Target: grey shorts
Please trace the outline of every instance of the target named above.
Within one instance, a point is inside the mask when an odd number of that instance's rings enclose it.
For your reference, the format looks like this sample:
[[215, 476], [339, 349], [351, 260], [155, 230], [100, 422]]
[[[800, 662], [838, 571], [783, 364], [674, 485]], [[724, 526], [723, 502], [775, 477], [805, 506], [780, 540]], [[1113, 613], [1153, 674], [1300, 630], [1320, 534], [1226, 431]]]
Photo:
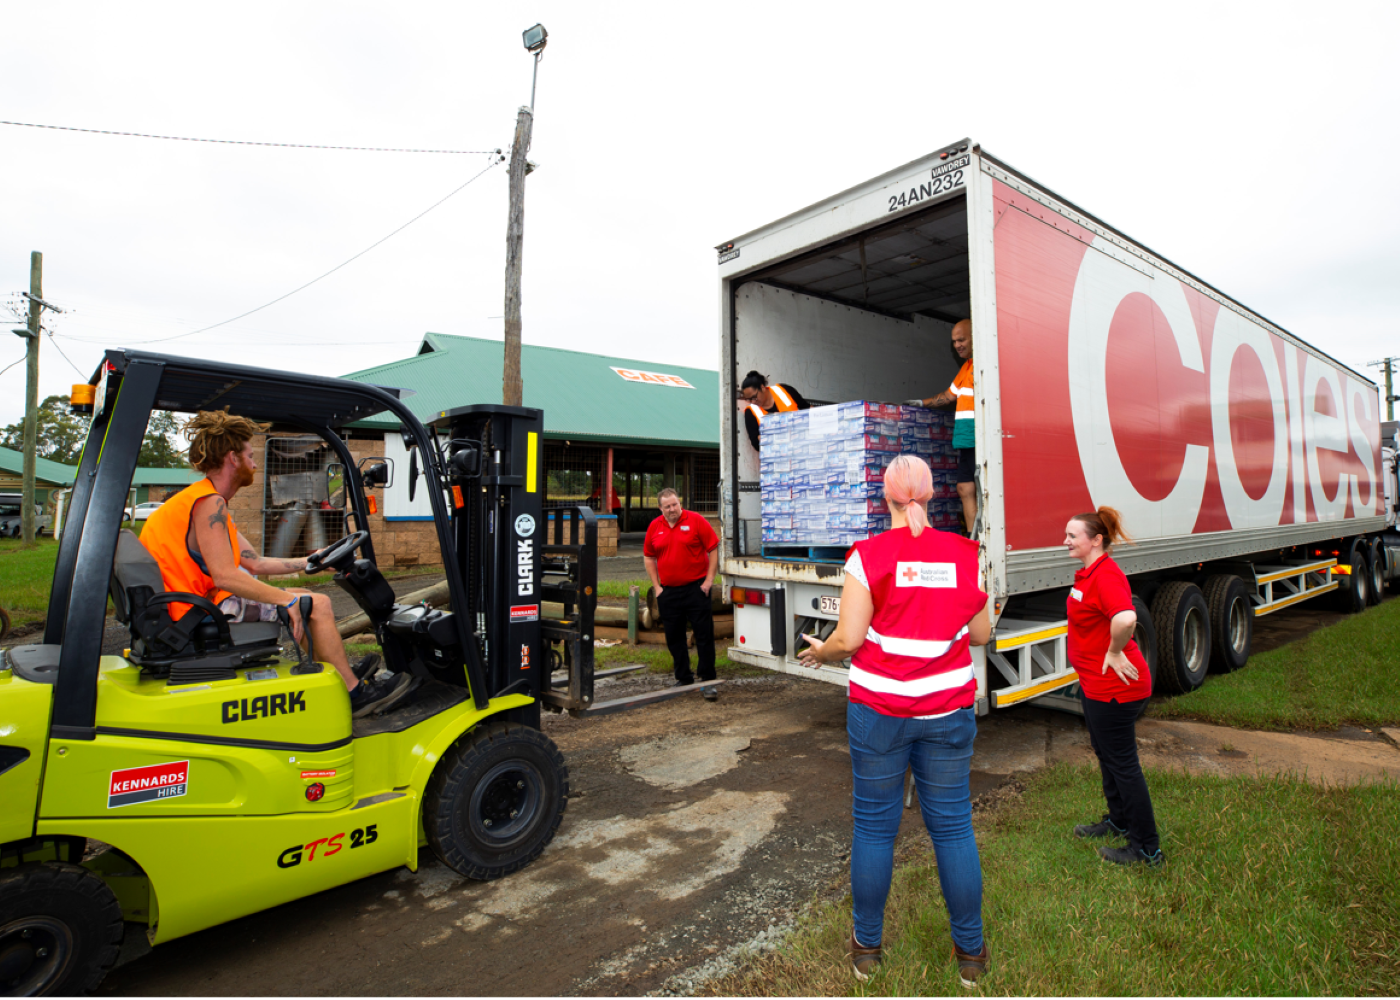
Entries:
[[217, 606], [226, 615], [229, 621], [234, 623], [255, 622], [271, 622], [278, 621], [276, 611], [278, 605], [263, 603], [231, 595]]

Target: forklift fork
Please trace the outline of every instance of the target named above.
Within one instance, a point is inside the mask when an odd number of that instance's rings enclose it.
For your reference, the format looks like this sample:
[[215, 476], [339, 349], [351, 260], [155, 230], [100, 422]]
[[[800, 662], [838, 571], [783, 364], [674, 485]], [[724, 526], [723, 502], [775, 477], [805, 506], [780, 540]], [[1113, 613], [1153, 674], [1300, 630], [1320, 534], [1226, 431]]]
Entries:
[[541, 616], [542, 643], [549, 661], [547, 675], [558, 666], [568, 670], [567, 683], [556, 688], [547, 684], [539, 695], [545, 704], [572, 713], [585, 711], [593, 705], [594, 693], [594, 620], [597, 598], [597, 522], [595, 513], [586, 506], [551, 510], [546, 522], [541, 571], [541, 595], [544, 600], [560, 603], [563, 611], [558, 619]]

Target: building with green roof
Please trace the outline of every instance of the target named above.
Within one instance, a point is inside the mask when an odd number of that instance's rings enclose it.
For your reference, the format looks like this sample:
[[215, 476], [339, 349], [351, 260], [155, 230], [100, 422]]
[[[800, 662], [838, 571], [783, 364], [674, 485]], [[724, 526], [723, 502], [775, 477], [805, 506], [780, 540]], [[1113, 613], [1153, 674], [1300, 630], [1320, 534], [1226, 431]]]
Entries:
[[[131, 486], [134, 492], [133, 503], [142, 503], [148, 500], [162, 500], [202, 477], [188, 467], [179, 469], [154, 469], [138, 468], [134, 472]], [[35, 500], [49, 515], [55, 512], [59, 493], [72, 486], [76, 478], [76, 468], [50, 460], [36, 457]], [[0, 446], [0, 493], [20, 494], [23, 487], [23, 453], [14, 449]]]
[[[719, 383], [717, 371], [524, 344], [521, 354], [524, 405], [544, 410], [545, 460], [548, 484], [547, 506], [587, 503], [607, 517], [601, 498], [601, 485], [611, 468], [614, 495], [608, 507], [621, 518], [621, 531], [641, 530], [655, 517], [655, 494], [665, 486], [675, 486], [687, 508], [712, 515], [718, 512]], [[347, 378], [414, 391], [404, 402], [425, 422], [452, 408], [501, 399], [504, 352], [503, 341], [427, 333], [413, 357], [349, 374]], [[393, 459], [400, 450], [394, 420], [380, 416], [354, 424], [356, 433], [384, 434], [385, 452]], [[386, 491], [386, 513], [390, 520], [416, 520], [431, 516], [408, 501], [405, 488]]]
[[[72, 485], [75, 479], [75, 469], [57, 462], [36, 457], [36, 503], [48, 503], [50, 492]], [[15, 449], [0, 447], [0, 493], [21, 492], [23, 479], [23, 453]]]

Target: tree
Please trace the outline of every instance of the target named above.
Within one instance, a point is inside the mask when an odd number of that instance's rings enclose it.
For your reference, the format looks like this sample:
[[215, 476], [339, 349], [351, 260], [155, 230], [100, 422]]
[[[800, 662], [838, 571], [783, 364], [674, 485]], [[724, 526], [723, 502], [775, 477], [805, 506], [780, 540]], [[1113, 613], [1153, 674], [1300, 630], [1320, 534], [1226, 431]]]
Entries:
[[[70, 397], [54, 395], [45, 399], [38, 408], [36, 456], [73, 467], [79, 461], [91, 422], [90, 418], [73, 415], [69, 410]], [[182, 468], [185, 464], [185, 450], [178, 445], [179, 426], [174, 414], [168, 411], [153, 411], [139, 455], [138, 466], [142, 468]], [[0, 429], [0, 445], [19, 451], [23, 448], [23, 420]]]
[[[77, 463], [85, 441], [90, 422], [89, 418], [74, 415], [69, 412], [69, 396], [54, 396], [45, 398], [38, 407], [37, 418], [36, 456], [70, 466]], [[23, 419], [0, 430], [0, 445], [17, 450], [23, 450]]]
[[148, 429], [139, 454], [138, 465], [142, 468], [183, 468], [186, 464], [186, 450], [179, 447], [179, 425], [174, 414], [168, 411], [153, 411], [148, 424]]

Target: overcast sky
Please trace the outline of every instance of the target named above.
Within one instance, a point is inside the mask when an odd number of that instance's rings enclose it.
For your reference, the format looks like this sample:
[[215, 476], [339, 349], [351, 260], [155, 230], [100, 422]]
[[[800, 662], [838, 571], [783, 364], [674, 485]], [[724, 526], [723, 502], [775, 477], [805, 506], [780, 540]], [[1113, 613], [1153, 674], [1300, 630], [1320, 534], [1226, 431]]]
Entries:
[[[531, 64], [519, 33], [538, 20], [551, 32], [540, 72], [526, 218], [523, 318], [526, 342], [713, 368], [720, 356], [715, 245], [964, 136], [1320, 348], [1355, 366], [1400, 351], [1400, 188], [1400, 61], [1395, 55], [1400, 3], [1208, 4], [691, 4], [247, 2], [233, 5], [48, 1], [9, 5], [1, 120], [49, 125], [264, 142], [508, 151], [518, 106], [529, 101]], [[492, 164], [494, 157], [285, 149], [175, 142], [0, 125], [0, 294], [28, 289], [29, 251], [44, 252], [44, 298], [70, 311], [45, 320], [58, 337], [42, 342], [41, 398], [87, 378], [105, 347], [147, 345], [174, 353], [339, 375], [412, 354], [424, 331], [501, 338], [507, 174], [501, 163], [415, 223], [329, 277], [271, 307], [207, 333], [179, 337], [266, 304], [363, 251]], [[0, 375], [0, 425], [22, 416], [24, 364]], [[23, 343], [5, 334], [0, 368], [22, 357]]]

